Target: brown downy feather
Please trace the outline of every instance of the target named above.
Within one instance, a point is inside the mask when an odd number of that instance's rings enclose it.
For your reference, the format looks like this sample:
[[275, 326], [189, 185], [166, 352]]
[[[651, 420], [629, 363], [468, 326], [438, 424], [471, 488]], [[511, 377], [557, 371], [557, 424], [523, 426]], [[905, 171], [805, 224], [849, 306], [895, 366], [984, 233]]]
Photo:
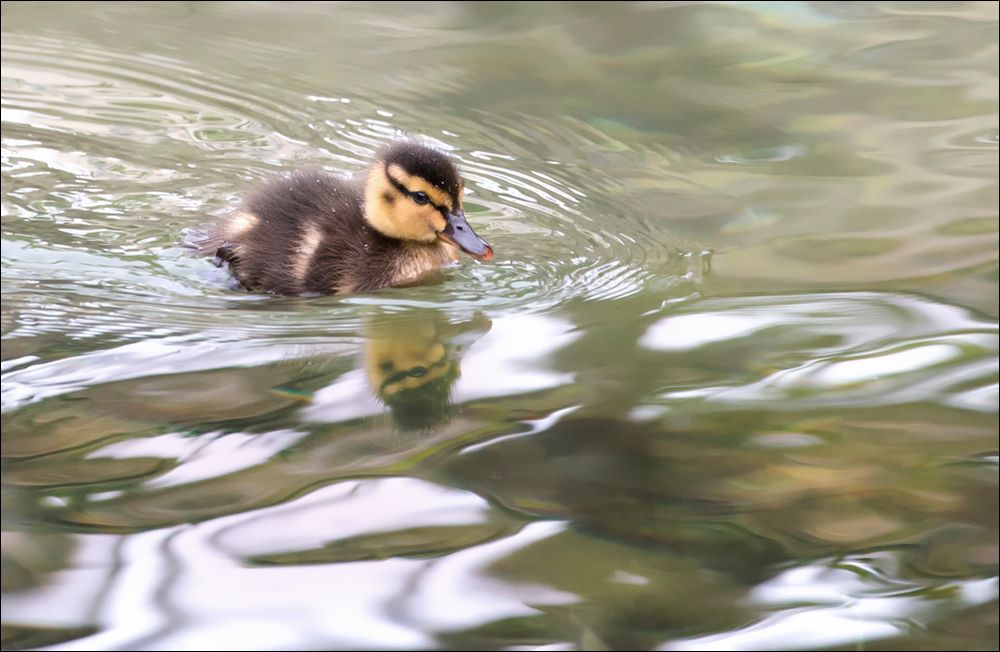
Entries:
[[[247, 289], [281, 294], [362, 292], [410, 282], [457, 259], [455, 248], [439, 240], [424, 243], [391, 238], [374, 229], [365, 217], [365, 192], [362, 184], [342, 179], [324, 171], [305, 169], [268, 181], [253, 191], [236, 211], [209, 230], [208, 237], [198, 244], [201, 252], [228, 264], [232, 275]], [[399, 195], [393, 201], [410, 201]]]

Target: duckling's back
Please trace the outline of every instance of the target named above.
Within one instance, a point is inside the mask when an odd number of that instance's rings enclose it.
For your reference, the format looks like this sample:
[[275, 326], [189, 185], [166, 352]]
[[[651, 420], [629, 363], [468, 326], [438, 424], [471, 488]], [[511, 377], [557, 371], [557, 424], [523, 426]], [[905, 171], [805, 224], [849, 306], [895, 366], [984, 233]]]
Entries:
[[203, 253], [214, 254], [229, 265], [231, 273], [246, 288], [283, 294], [330, 293], [346, 287], [354, 274], [352, 268], [370, 246], [372, 231], [363, 218], [363, 192], [357, 185], [320, 170], [305, 169], [297, 171], [264, 183], [249, 195], [238, 210], [213, 227], [200, 246]]

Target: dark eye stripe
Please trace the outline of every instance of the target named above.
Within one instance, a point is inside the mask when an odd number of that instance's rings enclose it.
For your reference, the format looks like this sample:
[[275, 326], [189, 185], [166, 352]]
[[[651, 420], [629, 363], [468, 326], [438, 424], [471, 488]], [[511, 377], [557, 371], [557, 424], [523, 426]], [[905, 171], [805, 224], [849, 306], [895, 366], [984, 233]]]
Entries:
[[449, 365], [450, 361], [446, 353], [428, 366], [417, 366], [407, 369], [400, 370], [386, 378], [380, 386], [379, 391], [382, 392], [389, 386], [411, 377], [418, 378], [425, 376], [433, 370]]
[[[386, 177], [396, 190], [403, 194], [412, 198], [418, 193], [425, 195], [422, 191], [411, 191], [401, 182], [390, 173], [389, 174], [388, 166], [387, 164], [384, 172]], [[428, 196], [427, 204], [431, 205], [440, 212], [447, 218], [449, 210], [446, 206], [440, 205], [432, 202]]]

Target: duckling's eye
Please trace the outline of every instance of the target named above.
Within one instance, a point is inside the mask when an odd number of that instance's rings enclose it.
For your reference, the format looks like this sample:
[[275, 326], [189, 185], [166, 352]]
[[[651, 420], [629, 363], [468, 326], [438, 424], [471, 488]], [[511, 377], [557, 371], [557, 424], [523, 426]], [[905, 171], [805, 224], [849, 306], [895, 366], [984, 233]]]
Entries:
[[421, 191], [411, 192], [412, 199], [419, 205], [426, 205], [430, 200], [427, 194]]

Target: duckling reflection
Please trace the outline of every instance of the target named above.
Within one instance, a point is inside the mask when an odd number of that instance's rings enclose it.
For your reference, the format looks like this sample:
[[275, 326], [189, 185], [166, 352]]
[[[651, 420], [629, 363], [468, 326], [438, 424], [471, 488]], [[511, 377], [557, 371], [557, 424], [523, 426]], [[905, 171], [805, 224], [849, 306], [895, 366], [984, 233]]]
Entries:
[[414, 319], [410, 314], [407, 319], [370, 320], [367, 330], [368, 337], [364, 349], [364, 370], [371, 389], [381, 402], [386, 405], [401, 428], [411, 430], [427, 429], [448, 419], [452, 413], [450, 397], [452, 387], [460, 375], [460, 360], [465, 348], [491, 329], [491, 320], [480, 314], [461, 324], [450, 324], [439, 311], [429, 311]]

